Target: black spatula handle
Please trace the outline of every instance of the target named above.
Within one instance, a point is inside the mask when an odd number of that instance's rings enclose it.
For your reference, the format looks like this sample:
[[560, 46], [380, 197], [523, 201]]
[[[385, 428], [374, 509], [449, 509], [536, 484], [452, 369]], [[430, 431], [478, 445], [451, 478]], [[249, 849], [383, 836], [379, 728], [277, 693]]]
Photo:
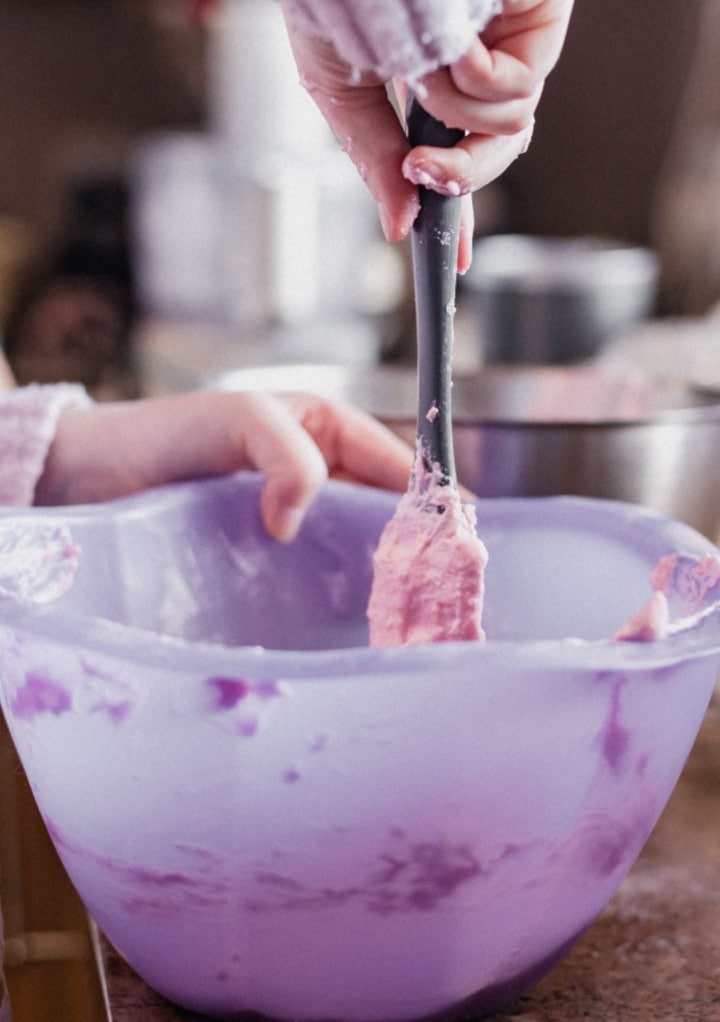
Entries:
[[[456, 482], [452, 427], [452, 363], [458, 246], [461, 200], [420, 186], [420, 211], [412, 230], [412, 246], [417, 338], [418, 402], [417, 431], [424, 458], [428, 466], [439, 464], [444, 483]], [[450, 129], [427, 113], [415, 97], [410, 97], [407, 113], [408, 138], [412, 146], [428, 145], [448, 148], [457, 143], [465, 135], [462, 131]]]

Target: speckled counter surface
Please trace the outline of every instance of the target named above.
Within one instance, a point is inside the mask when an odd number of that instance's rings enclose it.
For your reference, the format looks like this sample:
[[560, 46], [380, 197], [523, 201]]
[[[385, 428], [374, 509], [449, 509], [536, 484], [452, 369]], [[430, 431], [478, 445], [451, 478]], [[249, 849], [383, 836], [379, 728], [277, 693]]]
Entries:
[[[607, 908], [559, 966], [526, 996], [507, 1009], [488, 1018], [487, 1022], [678, 1022], [720, 1022], [720, 697], [716, 694], [681, 779], [659, 823], [631, 873]], [[102, 951], [112, 1022], [186, 1022], [200, 1017], [173, 1007], [149, 989], [104, 941]]]

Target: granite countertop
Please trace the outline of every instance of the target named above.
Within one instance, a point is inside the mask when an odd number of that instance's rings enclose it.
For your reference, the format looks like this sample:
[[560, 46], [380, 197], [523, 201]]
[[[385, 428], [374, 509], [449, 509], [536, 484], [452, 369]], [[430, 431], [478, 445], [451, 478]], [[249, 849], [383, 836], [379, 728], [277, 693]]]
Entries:
[[[720, 1022], [720, 696], [716, 693], [681, 779], [663, 815], [637, 863], [609, 905], [558, 967], [528, 994], [504, 1010], [488, 1018], [488, 1022], [646, 1022]], [[103, 940], [102, 951], [112, 1022], [189, 1022], [200, 1017], [175, 1008], [148, 988]]]

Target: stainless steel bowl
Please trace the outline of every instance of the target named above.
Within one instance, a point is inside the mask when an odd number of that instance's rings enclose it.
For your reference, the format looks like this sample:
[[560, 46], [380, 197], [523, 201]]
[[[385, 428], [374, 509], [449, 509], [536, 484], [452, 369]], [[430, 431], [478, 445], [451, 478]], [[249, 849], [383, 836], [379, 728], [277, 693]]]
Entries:
[[460, 285], [474, 317], [484, 364], [572, 364], [596, 355], [605, 342], [649, 316], [655, 304], [659, 271], [657, 256], [647, 249], [597, 237], [558, 238], [515, 235], [491, 235], [476, 242], [472, 266]]
[[[587, 366], [492, 366], [468, 375], [456, 375], [453, 393], [455, 451], [459, 481], [481, 497], [575, 494], [634, 502], [684, 520], [715, 541], [720, 532], [720, 393], [679, 381], [611, 368]], [[231, 390], [308, 391], [349, 402], [371, 412], [411, 443], [415, 437], [416, 387], [414, 370], [396, 367], [359, 368], [341, 365], [278, 365], [229, 372], [211, 382], [213, 386]]]

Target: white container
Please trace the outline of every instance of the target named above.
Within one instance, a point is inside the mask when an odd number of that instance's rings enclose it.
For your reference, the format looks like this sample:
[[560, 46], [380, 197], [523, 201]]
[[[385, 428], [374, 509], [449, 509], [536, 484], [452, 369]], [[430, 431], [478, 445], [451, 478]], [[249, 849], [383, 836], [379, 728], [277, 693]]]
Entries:
[[375, 203], [345, 153], [335, 149], [312, 161], [269, 152], [249, 163], [236, 157], [221, 141], [209, 135], [174, 133], [147, 140], [136, 152], [133, 169], [132, 215], [140, 300], [147, 313], [174, 318], [203, 319], [257, 329], [269, 324], [304, 324], [320, 317], [355, 315], [378, 305], [370, 291], [368, 268], [380, 239]]
[[269, 152], [282, 152], [288, 155], [316, 158], [320, 151], [333, 148], [335, 144], [329, 127], [312, 100], [300, 83], [279, 3], [275, 0], [221, 0], [213, 23], [208, 54], [210, 130], [248, 161]]
[[370, 266], [380, 239], [377, 207], [347, 155], [340, 149], [323, 117], [300, 82], [277, 0], [223, 0], [213, 23], [208, 57], [210, 131], [203, 133], [171, 133], [147, 139], [135, 153], [133, 213], [140, 299], [148, 314], [231, 323], [254, 331], [269, 325], [303, 325], [326, 316], [351, 316], [378, 309], [377, 294], [369, 294]]
[[220, 319], [224, 317], [223, 216], [221, 197], [221, 163], [216, 146], [208, 136], [198, 133], [169, 133], [146, 139], [135, 152], [131, 172], [131, 217], [139, 299], [145, 312], [174, 317]]

